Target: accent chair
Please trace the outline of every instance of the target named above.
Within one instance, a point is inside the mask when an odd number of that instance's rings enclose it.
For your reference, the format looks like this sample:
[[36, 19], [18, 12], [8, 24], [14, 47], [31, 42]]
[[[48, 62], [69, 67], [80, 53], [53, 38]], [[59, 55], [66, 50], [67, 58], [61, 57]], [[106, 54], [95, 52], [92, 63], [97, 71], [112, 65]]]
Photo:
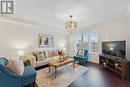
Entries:
[[[24, 86], [28, 85], [32, 83], [35, 83], [36, 79], [36, 70], [31, 66], [27, 66], [24, 68], [24, 72], [23, 75], [17, 75], [13, 73], [8, 69], [6, 67], [7, 63], [8, 65], [8, 60], [5, 58], [0, 58], [0, 87], [26, 87]], [[33, 85], [34, 87], [34, 84]]]
[[[74, 58], [74, 64], [77, 60], [78, 61], [83, 64], [86, 64], [87, 66], [88, 56], [88, 50], [84, 49], [79, 49], [76, 56], [72, 57]], [[82, 50], [83, 50], [83, 55], [79, 55], [79, 51]]]

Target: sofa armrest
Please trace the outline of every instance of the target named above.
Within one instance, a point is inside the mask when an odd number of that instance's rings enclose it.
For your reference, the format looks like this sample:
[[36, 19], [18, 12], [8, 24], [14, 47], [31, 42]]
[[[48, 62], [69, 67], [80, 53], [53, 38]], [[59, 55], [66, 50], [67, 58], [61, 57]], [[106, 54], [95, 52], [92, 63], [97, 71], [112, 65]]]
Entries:
[[31, 55], [30, 58], [30, 62], [33, 67], [35, 67], [36, 59], [36, 57]]

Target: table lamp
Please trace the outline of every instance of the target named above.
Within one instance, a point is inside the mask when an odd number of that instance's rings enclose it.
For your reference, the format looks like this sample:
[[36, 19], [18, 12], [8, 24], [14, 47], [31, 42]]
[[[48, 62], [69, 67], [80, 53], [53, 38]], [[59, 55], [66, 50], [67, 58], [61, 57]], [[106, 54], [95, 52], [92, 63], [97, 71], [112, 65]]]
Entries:
[[24, 50], [19, 50], [18, 53], [18, 58], [21, 59], [22, 59], [22, 58], [24, 55]]

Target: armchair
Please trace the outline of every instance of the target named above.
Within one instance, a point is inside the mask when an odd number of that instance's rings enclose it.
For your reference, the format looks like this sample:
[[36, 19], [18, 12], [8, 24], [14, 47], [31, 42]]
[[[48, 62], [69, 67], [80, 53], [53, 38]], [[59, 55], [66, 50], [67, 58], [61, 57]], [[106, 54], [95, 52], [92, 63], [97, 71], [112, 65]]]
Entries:
[[73, 57], [74, 59], [74, 64], [76, 60], [77, 61], [78, 61], [83, 64], [85, 64], [83, 63], [87, 64], [88, 58], [88, 50], [82, 50], [84, 51], [84, 55], [83, 56], [79, 55], [79, 51], [78, 49], [77, 55]]
[[9, 72], [11, 71], [7, 69], [6, 66], [8, 64], [8, 60], [5, 58], [0, 58], [0, 87], [23, 87], [27, 85], [35, 82], [36, 80], [36, 72], [32, 66], [27, 66], [25, 67], [23, 75], [17, 75], [11, 72]]

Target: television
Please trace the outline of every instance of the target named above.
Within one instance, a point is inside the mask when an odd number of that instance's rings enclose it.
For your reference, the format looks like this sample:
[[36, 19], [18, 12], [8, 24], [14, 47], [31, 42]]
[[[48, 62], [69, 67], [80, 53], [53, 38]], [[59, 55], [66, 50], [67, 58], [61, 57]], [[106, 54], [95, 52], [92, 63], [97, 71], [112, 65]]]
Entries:
[[125, 59], [126, 57], [126, 41], [110, 41], [108, 42], [102, 42], [102, 54], [104, 54], [118, 57], [123, 58]]

